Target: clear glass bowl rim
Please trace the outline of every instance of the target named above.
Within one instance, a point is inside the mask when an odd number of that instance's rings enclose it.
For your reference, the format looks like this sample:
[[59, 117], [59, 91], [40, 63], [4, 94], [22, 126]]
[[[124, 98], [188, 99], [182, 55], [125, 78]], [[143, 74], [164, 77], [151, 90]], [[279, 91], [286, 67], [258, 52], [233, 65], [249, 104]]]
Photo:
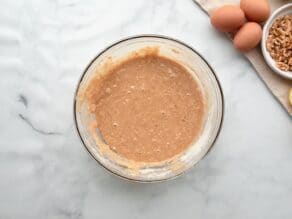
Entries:
[[[123, 38], [111, 44], [100, 51], [88, 64], [85, 68], [79, 79], [75, 90], [73, 102], [73, 115], [74, 125], [78, 135], [82, 143], [86, 150], [95, 161], [102, 167], [110, 173], [118, 177], [126, 180], [135, 182], [146, 183], [161, 182], [170, 180], [178, 177], [186, 172], [192, 168], [189, 168], [182, 172], [172, 177], [166, 179], [158, 180], [146, 181], [135, 179], [129, 178], [118, 174], [114, 172], [109, 168], [104, 165], [91, 153], [81, 135], [77, 122], [76, 99], [80, 85], [86, 73], [90, 67], [95, 61], [97, 59], [105, 52], [116, 45], [131, 40], [139, 38], [148, 38], [146, 37], [153, 38], [164, 39], [168, 40], [173, 41], [186, 47], [199, 56], [206, 64], [211, 71], [215, 79], [220, 91], [220, 95], [222, 102], [222, 115], [219, 127], [215, 137], [208, 150], [205, 154], [201, 159], [201, 160], [209, 153], [216, 141], [222, 129], [225, 111], [225, 102], [222, 87], [218, 78], [214, 70], [204, 57], [196, 50], [192, 47], [182, 41], [168, 36], [156, 34], [142, 34], [140, 35], [135, 35]], [[198, 162], [192, 166], [196, 166], [199, 162]]]

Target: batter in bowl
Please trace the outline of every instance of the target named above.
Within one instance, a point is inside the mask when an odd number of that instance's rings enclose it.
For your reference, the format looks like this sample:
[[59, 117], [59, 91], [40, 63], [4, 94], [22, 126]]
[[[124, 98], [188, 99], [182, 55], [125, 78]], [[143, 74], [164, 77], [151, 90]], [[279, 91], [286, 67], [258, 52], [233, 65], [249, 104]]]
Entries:
[[96, 122], [96, 126], [99, 130], [103, 139], [112, 151], [127, 159], [140, 162], [160, 162], [171, 158], [183, 152], [194, 142], [201, 132], [203, 124], [205, 108], [203, 95], [200, 87], [197, 82], [183, 66], [173, 60], [157, 55], [147, 55], [129, 58], [114, 67], [106, 74], [97, 81], [93, 80], [86, 92], [86, 98], [89, 103], [90, 110], [95, 116]]

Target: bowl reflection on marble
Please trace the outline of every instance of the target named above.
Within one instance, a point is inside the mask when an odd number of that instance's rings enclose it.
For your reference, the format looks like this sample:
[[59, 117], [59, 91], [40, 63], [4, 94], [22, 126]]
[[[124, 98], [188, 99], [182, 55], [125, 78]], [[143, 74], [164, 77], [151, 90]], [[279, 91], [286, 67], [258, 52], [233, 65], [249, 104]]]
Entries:
[[[168, 37], [155, 35], [141, 35], [124, 39], [111, 45], [98, 54], [88, 66], [82, 75], [77, 87], [74, 102], [74, 116], [76, 128], [82, 142], [87, 150], [98, 163], [114, 174], [126, 179], [142, 182], [151, 182], [160, 181], [176, 177], [192, 167], [202, 159], [207, 153], [214, 143], [220, 131], [223, 119], [223, 94], [217, 78], [214, 72], [205, 59], [189, 46], [177, 40]], [[94, 121], [94, 117], [89, 111], [87, 101], [81, 101], [80, 95], [86, 88], [92, 79], [99, 73], [98, 69], [105, 65], [109, 58], [112, 62], [121, 60], [125, 57], [134, 52], [149, 47], [154, 47], [159, 48], [159, 55], [169, 58], [179, 63], [188, 70], [191, 75], [196, 79], [202, 89], [203, 95], [206, 103], [206, 110], [202, 129], [199, 137], [193, 142], [191, 146], [178, 156], [165, 162], [141, 164], [137, 169], [137, 165], [133, 165], [133, 161], [125, 159], [114, 159], [110, 156], [105, 155], [101, 149], [102, 138], [98, 139], [92, 135], [89, 124]]]

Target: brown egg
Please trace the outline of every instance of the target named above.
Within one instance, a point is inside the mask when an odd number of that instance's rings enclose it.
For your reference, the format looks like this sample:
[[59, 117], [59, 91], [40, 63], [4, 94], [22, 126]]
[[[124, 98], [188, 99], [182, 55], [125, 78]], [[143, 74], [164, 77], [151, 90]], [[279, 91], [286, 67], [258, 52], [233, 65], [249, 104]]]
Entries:
[[241, 8], [244, 12], [246, 16], [249, 21], [254, 21], [259, 23], [263, 22], [267, 20], [270, 14], [270, 8], [268, 0], [241, 0], [240, 2], [240, 6]]
[[246, 52], [254, 48], [258, 45], [261, 40], [262, 36], [262, 30], [261, 26], [257, 23], [253, 22], [248, 22], [242, 26], [236, 34], [233, 41], [234, 47], [239, 50], [243, 52]]
[[211, 13], [210, 17], [212, 25], [218, 30], [224, 32], [232, 32], [237, 29], [244, 24], [245, 20], [245, 16], [243, 11], [240, 7], [231, 5], [227, 5], [216, 9]]

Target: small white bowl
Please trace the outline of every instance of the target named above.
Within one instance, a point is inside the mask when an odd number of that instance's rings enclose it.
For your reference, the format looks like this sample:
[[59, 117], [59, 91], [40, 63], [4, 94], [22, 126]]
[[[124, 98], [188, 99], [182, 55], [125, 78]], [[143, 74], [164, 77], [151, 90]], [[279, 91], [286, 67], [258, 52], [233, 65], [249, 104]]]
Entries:
[[266, 46], [266, 42], [270, 27], [271, 27], [276, 18], [280, 17], [278, 16], [283, 16], [288, 14], [292, 14], [292, 3], [287, 3], [289, 4], [286, 4], [275, 11], [274, 11], [264, 26], [263, 31], [261, 46], [263, 55], [267, 64], [271, 67], [273, 71], [281, 76], [292, 80], [292, 72], [290, 71], [283, 71], [278, 68], [274, 60], [270, 55], [270, 54], [267, 50]]

